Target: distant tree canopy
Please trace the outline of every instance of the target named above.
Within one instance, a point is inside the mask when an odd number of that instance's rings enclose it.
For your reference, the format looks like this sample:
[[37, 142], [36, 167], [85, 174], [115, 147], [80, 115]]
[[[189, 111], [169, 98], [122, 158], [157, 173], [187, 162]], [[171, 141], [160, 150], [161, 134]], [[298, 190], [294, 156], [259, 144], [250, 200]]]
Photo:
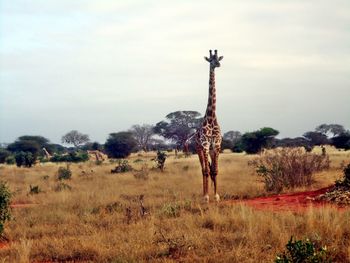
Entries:
[[133, 136], [131, 132], [119, 132], [117, 133], [111, 133], [108, 138], [105, 144], [105, 150], [109, 157], [116, 158], [124, 158], [130, 155], [130, 153], [134, 150], [137, 145], [137, 143]]
[[19, 152], [21, 151], [26, 152], [30, 152], [35, 155], [38, 155], [40, 150], [40, 146], [37, 142], [33, 141], [29, 141], [25, 140], [25, 141], [18, 140], [8, 145], [7, 149], [12, 152]]
[[328, 138], [325, 134], [318, 132], [311, 131], [303, 134], [303, 138], [304, 136], [309, 142], [311, 146], [322, 145], [330, 144], [330, 142]]
[[7, 149], [12, 152], [29, 152], [33, 154], [34, 158], [36, 158], [41, 152], [43, 147], [47, 148], [51, 148], [51, 145], [48, 139], [44, 137], [40, 136], [32, 136], [26, 135], [18, 138], [15, 142], [8, 145]]
[[87, 143], [90, 140], [88, 135], [87, 134], [83, 134], [77, 131], [77, 130], [73, 130], [62, 136], [62, 143], [70, 144], [77, 148], [83, 144]]
[[232, 141], [224, 139], [222, 139], [221, 146], [221, 151], [226, 150], [224, 149], [228, 149], [232, 150], [234, 146], [234, 143], [233, 145]]
[[310, 142], [310, 141], [303, 137], [297, 137], [295, 138], [291, 138], [275, 139], [274, 144], [275, 147], [302, 147], [307, 148], [311, 147]]
[[139, 150], [149, 151], [148, 150], [148, 149], [150, 145], [152, 137], [154, 134], [154, 128], [152, 125], [144, 124], [142, 125], [133, 125], [130, 130], [134, 137], [137, 142], [137, 143]]
[[350, 131], [346, 131], [336, 136], [331, 139], [332, 143], [335, 147], [339, 149], [350, 150]]
[[67, 149], [63, 146], [59, 144], [50, 144], [45, 147], [48, 152], [52, 154], [55, 153], [61, 154], [67, 152]]
[[225, 133], [224, 132], [223, 139], [226, 140], [233, 142], [231, 143], [235, 143], [237, 142], [241, 139], [242, 135], [241, 132], [237, 131], [230, 130], [232, 131], [229, 131]]
[[242, 135], [242, 137], [241, 141], [243, 149], [249, 154], [254, 154], [260, 152], [262, 148], [270, 146], [268, 145], [272, 142], [273, 138], [279, 134], [279, 131], [269, 127], [265, 127], [253, 132], [248, 132]]
[[158, 138], [152, 138], [149, 143], [148, 146], [148, 150], [154, 151], [158, 151], [159, 150], [163, 151], [176, 148], [175, 147], [175, 145], [172, 145], [168, 143], [166, 143], [164, 139]]
[[14, 142], [8, 145], [7, 148], [8, 151], [12, 152], [12, 155], [16, 162], [17, 166], [22, 166], [31, 167], [37, 160], [38, 156], [42, 154], [42, 149], [45, 147], [51, 154], [54, 150], [59, 149], [59, 145], [51, 144], [49, 140], [42, 136], [36, 136], [26, 135], [20, 137]]
[[21, 141], [33, 141], [37, 142], [40, 147], [44, 147], [48, 145], [49, 143], [50, 145], [50, 143], [49, 139], [46, 138], [42, 136], [37, 136], [25, 135], [20, 137], [16, 140]]
[[35, 156], [42, 155], [42, 149], [45, 148], [50, 154], [57, 153], [62, 153], [66, 152], [66, 148], [63, 146], [59, 144], [54, 144], [50, 143], [49, 139], [46, 138], [42, 136], [36, 136], [26, 135], [18, 138], [15, 142], [8, 145], [7, 149], [12, 152], [17, 152], [21, 151], [26, 152], [31, 152]]
[[230, 149], [234, 152], [242, 152], [243, 150], [241, 146], [241, 140], [242, 136], [241, 132], [237, 131], [232, 131], [232, 130], [225, 133], [224, 133], [222, 142], [221, 147], [222, 151], [224, 149]]
[[337, 124], [322, 124], [318, 126], [317, 126], [315, 130], [317, 132], [321, 133], [325, 135], [329, 138], [337, 136], [346, 132], [345, 128], [341, 125]]
[[97, 150], [102, 151], [103, 149], [103, 145], [99, 144], [101, 143], [95, 142], [89, 142], [85, 144], [81, 147], [81, 149], [86, 151], [89, 150]]
[[11, 155], [11, 152], [5, 149], [0, 148], [0, 163], [5, 163], [7, 158]]
[[160, 135], [167, 139], [169, 139], [176, 143], [177, 147], [184, 147], [185, 143], [196, 130], [202, 120], [200, 112], [195, 111], [178, 111], [170, 113], [166, 116], [166, 121], [162, 121], [157, 123], [154, 128], [155, 133]]

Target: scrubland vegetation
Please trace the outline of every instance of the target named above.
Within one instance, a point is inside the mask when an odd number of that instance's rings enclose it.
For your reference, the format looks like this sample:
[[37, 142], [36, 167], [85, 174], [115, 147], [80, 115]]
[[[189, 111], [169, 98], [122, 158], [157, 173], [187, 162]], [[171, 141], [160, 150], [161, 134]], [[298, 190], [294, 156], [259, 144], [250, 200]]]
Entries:
[[[327, 252], [334, 262], [350, 262], [350, 209], [339, 210], [334, 207], [311, 208], [305, 212], [260, 211], [246, 205], [239, 200], [268, 195], [263, 179], [254, 172], [254, 168], [247, 164], [258, 156], [239, 153], [224, 153], [220, 155], [219, 190], [222, 199], [220, 203], [203, 204], [201, 199], [202, 183], [201, 169], [196, 155], [185, 158], [180, 155], [176, 158], [173, 153], [168, 153], [163, 172], [155, 166], [156, 151], [139, 154], [132, 154], [127, 160], [132, 169], [116, 173], [110, 172], [122, 163], [108, 161], [98, 165], [94, 162], [73, 163], [68, 166], [64, 163], [42, 163], [29, 168], [3, 164], [0, 168], [1, 179], [6, 181], [12, 193], [12, 219], [5, 224], [4, 241], [8, 241], [8, 246], [0, 250], [0, 256], [3, 262], [84, 261], [103, 262], [273, 262], [282, 252], [292, 235], [297, 239], [308, 239], [322, 247], [326, 246]], [[307, 189], [316, 189], [330, 185], [342, 175], [342, 170], [350, 158], [350, 152], [329, 149], [330, 168], [316, 173], [310, 186], [296, 188], [286, 191], [299, 191]], [[321, 148], [315, 148], [314, 152], [321, 154]]]

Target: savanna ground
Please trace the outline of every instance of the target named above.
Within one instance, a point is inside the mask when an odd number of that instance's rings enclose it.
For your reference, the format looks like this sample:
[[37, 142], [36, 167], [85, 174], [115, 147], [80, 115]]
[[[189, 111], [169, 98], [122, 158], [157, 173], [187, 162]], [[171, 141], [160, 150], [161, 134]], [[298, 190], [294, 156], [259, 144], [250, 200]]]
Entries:
[[[44, 163], [31, 168], [18, 168], [14, 166], [4, 165], [0, 167], [0, 179], [5, 180], [13, 193], [12, 219], [5, 227], [5, 234], [8, 244], [0, 250], [1, 262], [58, 262], [62, 261], [81, 262], [249, 262], [272, 262], [277, 254], [283, 250], [290, 237], [307, 238], [326, 246], [336, 262], [350, 262], [350, 209], [340, 210], [329, 206], [315, 208], [311, 207], [303, 212], [263, 210], [258, 210], [239, 202], [225, 202], [231, 199], [244, 199], [267, 195], [262, 180], [254, 174], [253, 168], [248, 166], [248, 160], [255, 157], [242, 154], [224, 153], [220, 155], [219, 190], [222, 200], [219, 205], [211, 201], [209, 205], [203, 204], [201, 199], [202, 179], [200, 166], [196, 155], [186, 158], [176, 158], [172, 154], [167, 159], [164, 173], [152, 168], [155, 153], [134, 154], [128, 160], [134, 168], [139, 170], [147, 163], [149, 170], [140, 174], [141, 180], [134, 177], [135, 172], [113, 174], [109, 173], [117, 164], [108, 162], [97, 166], [94, 162], [69, 165], [72, 172], [72, 178], [61, 183], [57, 181], [57, 169], [67, 164]], [[329, 151], [332, 167], [327, 171], [315, 174], [315, 182], [311, 187], [292, 190], [299, 191], [317, 189], [328, 186], [342, 175], [341, 164], [350, 161], [350, 152]], [[37, 194], [29, 194], [30, 186], [38, 186], [42, 190]], [[140, 195], [143, 195], [143, 202], [145, 213], [140, 204]], [[17, 204], [34, 204], [21, 206]]]

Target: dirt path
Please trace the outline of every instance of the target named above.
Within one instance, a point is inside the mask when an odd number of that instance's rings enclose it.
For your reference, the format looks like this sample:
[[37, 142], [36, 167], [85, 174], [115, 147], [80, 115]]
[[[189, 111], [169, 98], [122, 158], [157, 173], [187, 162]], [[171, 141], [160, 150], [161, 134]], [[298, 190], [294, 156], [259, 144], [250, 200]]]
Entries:
[[332, 206], [341, 209], [340, 207], [330, 204], [326, 202], [318, 201], [314, 200], [315, 197], [324, 193], [333, 186], [329, 186], [324, 188], [313, 191], [308, 191], [289, 194], [282, 194], [256, 198], [243, 200], [238, 200], [223, 202], [230, 204], [235, 204], [240, 203], [245, 204], [259, 210], [285, 211], [290, 211], [301, 212], [311, 207], [317, 207]]

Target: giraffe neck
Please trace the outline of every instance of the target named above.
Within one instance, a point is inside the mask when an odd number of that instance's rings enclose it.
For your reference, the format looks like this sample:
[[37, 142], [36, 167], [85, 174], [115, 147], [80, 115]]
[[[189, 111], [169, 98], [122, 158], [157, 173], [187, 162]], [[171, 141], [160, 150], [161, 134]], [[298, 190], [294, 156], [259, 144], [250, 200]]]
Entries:
[[211, 117], [212, 118], [216, 118], [216, 97], [215, 78], [215, 73], [214, 68], [210, 68], [209, 81], [209, 94], [207, 107], [205, 115], [205, 118]]

